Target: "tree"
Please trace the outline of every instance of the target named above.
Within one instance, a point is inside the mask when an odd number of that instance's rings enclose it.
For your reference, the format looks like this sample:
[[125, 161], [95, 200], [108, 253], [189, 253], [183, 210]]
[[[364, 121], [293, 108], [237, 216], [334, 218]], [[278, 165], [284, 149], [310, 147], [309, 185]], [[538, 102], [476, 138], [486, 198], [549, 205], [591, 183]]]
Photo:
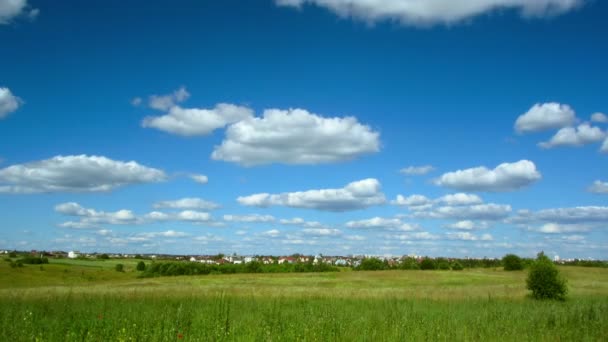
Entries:
[[567, 293], [566, 279], [561, 276], [559, 271], [550, 259], [542, 252], [537, 255], [536, 261], [532, 264], [526, 281], [527, 289], [532, 290], [532, 297], [536, 299], [551, 299], [564, 300]]
[[463, 266], [460, 262], [456, 261], [455, 260], [452, 264], [452, 270], [456, 271], [460, 271], [463, 270]]
[[372, 271], [378, 270], [382, 270], [386, 267], [384, 263], [380, 259], [376, 258], [365, 258], [365, 259], [361, 261], [361, 263], [358, 268], [360, 270], [374, 270]]
[[505, 271], [509, 271], [522, 270], [523, 268], [523, 264], [522, 259], [518, 256], [514, 254], [508, 254], [503, 257], [502, 262]]
[[124, 265], [122, 264], [116, 264], [115, 266], [115, 270], [119, 272], [124, 272]]
[[145, 271], [146, 267], [145, 263], [143, 261], [139, 261], [137, 264], [136, 269], [138, 271]]
[[420, 265], [420, 269], [423, 270], [432, 270], [436, 269], [436, 265], [434, 260], [427, 257], [425, 257], [422, 261]]
[[99, 259], [105, 260], [109, 259], [109, 255], [104, 253], [105, 254], [101, 254], [96, 257]]

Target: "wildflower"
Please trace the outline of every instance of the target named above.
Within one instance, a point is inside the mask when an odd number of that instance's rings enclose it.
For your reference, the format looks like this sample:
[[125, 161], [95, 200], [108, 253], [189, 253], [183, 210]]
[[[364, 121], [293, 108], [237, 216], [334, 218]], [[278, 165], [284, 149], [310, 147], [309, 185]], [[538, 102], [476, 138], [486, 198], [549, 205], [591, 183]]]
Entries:
[[178, 333], [177, 336], [178, 339], [183, 339], [183, 334], [182, 333]]

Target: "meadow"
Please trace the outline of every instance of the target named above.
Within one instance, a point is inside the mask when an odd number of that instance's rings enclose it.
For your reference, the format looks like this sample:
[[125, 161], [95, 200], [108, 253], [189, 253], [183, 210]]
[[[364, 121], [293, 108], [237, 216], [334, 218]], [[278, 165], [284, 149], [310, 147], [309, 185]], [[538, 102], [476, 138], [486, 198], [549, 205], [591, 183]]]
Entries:
[[[461, 271], [431, 271], [407, 270], [312, 273], [244, 274], [138, 278], [135, 260], [115, 260], [97, 261], [60, 259], [45, 265], [27, 265], [22, 268], [11, 268], [4, 261], [0, 265], [0, 341], [201, 341], [384, 341], [427, 340], [456, 341], [481, 340], [608, 341], [608, 268], [559, 267], [570, 285], [567, 301], [537, 301], [529, 298], [525, 285], [526, 271], [505, 272], [502, 268], [468, 269]], [[113, 267], [119, 262], [125, 264], [125, 272], [116, 272]]]

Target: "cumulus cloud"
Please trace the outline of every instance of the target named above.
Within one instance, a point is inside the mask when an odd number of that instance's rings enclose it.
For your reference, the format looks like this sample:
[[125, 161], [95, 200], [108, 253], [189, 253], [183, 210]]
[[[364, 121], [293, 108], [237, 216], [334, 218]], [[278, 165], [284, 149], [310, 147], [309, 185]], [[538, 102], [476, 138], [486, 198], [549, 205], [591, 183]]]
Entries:
[[450, 206], [452, 206], [478, 204], [482, 203], [483, 201], [479, 196], [474, 194], [460, 193], [453, 194], [449, 194], [441, 197], [436, 200], [438, 202]]
[[606, 138], [606, 133], [602, 131], [599, 127], [591, 126], [587, 123], [583, 123], [577, 127], [566, 127], [561, 129], [548, 141], [539, 143], [539, 146], [547, 149], [560, 146], [581, 146], [602, 141]]
[[400, 219], [396, 218], [388, 218], [374, 217], [374, 218], [362, 220], [354, 221], [350, 221], [346, 223], [346, 227], [354, 229], [382, 229], [398, 231], [411, 231], [419, 229], [417, 225], [405, 223]]
[[400, 170], [400, 173], [408, 175], [423, 175], [427, 174], [431, 172], [436, 169], [433, 166], [429, 165], [425, 165], [421, 166], [409, 166], [404, 168]]
[[252, 215], [224, 215], [223, 218], [225, 221], [232, 222], [259, 223], [267, 223], [275, 221], [275, 217], [270, 215], [250, 214]]
[[200, 184], [207, 184], [208, 182], [208, 178], [206, 175], [198, 174], [194, 174], [196, 175], [191, 175], [190, 178], [194, 181]]
[[586, 226], [579, 225], [573, 224], [568, 225], [553, 223], [547, 223], [535, 230], [541, 233], [550, 234], [575, 233], [573, 232], [586, 232], [590, 230], [590, 228]]
[[248, 196], [238, 197], [237, 201], [242, 205], [259, 207], [282, 206], [322, 210], [327, 211], [347, 211], [366, 208], [372, 206], [384, 204], [386, 200], [384, 195], [381, 191], [381, 185], [378, 180], [370, 178], [350, 183], [343, 188], [337, 189], [329, 189], [313, 190], [276, 194], [261, 193]]
[[137, 234], [137, 236], [148, 239], [159, 238], [157, 237], [172, 238], [187, 237], [191, 235], [187, 233], [171, 230], [166, 230], [168, 231], [158, 232], [153, 232], [141, 233]]
[[[4, 88], [0, 87], [0, 119], [7, 117], [10, 113], [15, 112], [20, 106], [24, 102], [20, 98], [12, 94], [11, 90], [8, 88]], [[0, 15], [0, 24], [1, 22], [1, 13]], [[1, 9], [1, 4], [0, 7]]]
[[608, 116], [605, 114], [597, 112], [591, 115], [591, 122], [604, 123], [608, 123]]
[[315, 221], [307, 221], [301, 218], [297, 217], [296, 218], [288, 219], [282, 219], [278, 222], [283, 225], [294, 225], [303, 227], [308, 228], [326, 228], [325, 225], [319, 222]]
[[179, 89], [170, 94], [164, 95], [150, 95], [148, 103], [149, 107], [161, 111], [166, 111], [189, 98], [190, 94], [185, 87], [180, 87]]
[[0, 25], [8, 24], [14, 19], [18, 17], [23, 15], [32, 20], [36, 18], [39, 13], [39, 9], [33, 9], [29, 7], [27, 0], [4, 0], [0, 2]]
[[190, 210], [187, 210], [177, 213], [177, 219], [182, 221], [193, 222], [206, 222], [211, 221], [211, 216], [209, 213]]
[[604, 153], [608, 153], [608, 138], [606, 138], [603, 143], [600, 149], [600, 152]]
[[432, 204], [432, 201], [430, 199], [423, 195], [414, 194], [407, 197], [401, 195], [397, 195], [395, 200], [391, 200], [391, 204], [400, 206], [404, 206], [411, 210], [421, 210], [429, 208]]
[[413, 233], [408, 233], [390, 236], [390, 238], [392, 238], [398, 240], [406, 240], [404, 241], [413, 240], [438, 240], [442, 238], [439, 235], [433, 234], [429, 232], [417, 232]]
[[603, 182], [599, 180], [596, 180], [588, 189], [589, 192], [600, 194], [608, 194], [608, 182]]
[[521, 160], [514, 163], [503, 163], [491, 170], [482, 166], [453, 172], [449, 172], [444, 174], [433, 182], [437, 185], [467, 191], [488, 191], [495, 192], [516, 190], [530, 185], [541, 178], [541, 174], [537, 171], [534, 163], [527, 160]]
[[76, 155], [78, 156], [57, 156], [49, 159], [10, 166], [0, 170], [0, 193], [19, 193], [80, 192], [92, 192], [109, 191], [119, 187], [134, 184], [164, 181], [167, 177], [163, 171], [141, 165], [133, 161], [127, 162], [117, 161], [101, 156]]
[[445, 226], [447, 228], [461, 230], [469, 230], [484, 229], [488, 227], [488, 226], [487, 222], [481, 221], [462, 220]]
[[364, 154], [378, 152], [380, 148], [379, 133], [374, 131], [368, 126], [360, 124], [355, 117], [333, 118], [325, 118], [302, 109], [281, 110], [277, 109], [269, 109], [264, 111], [263, 117], [250, 117], [229, 126], [224, 140], [220, 146], [216, 146], [212, 154], [213, 159], [237, 163], [246, 166], [274, 163], [295, 164], [315, 164], [344, 161], [352, 159]]
[[475, 235], [470, 233], [471, 232], [456, 232], [454, 233], [447, 233], [446, 235], [449, 239], [453, 240], [474, 241], [492, 241], [493, 239], [492, 235], [488, 234], [484, 234], [480, 236]]
[[198, 198], [183, 198], [178, 200], [166, 201], [161, 201], [154, 204], [153, 207], [159, 209], [163, 208], [172, 209], [185, 209], [208, 210], [213, 210], [218, 208], [221, 206], [218, 204], [213, 202]]
[[271, 229], [271, 230], [266, 231], [260, 234], [263, 236], [273, 237], [277, 237], [281, 235], [281, 232], [279, 230], [275, 229]]
[[515, 123], [515, 130], [520, 133], [532, 132], [558, 128], [560, 128], [572, 125], [576, 120], [575, 112], [570, 106], [553, 102], [550, 103], [536, 104], [527, 112], [518, 117]]
[[302, 230], [302, 233], [306, 235], [315, 236], [325, 237], [330, 236], [338, 236], [342, 234], [341, 230], [336, 229], [326, 228], [307, 228]]
[[416, 212], [412, 216], [418, 218], [445, 219], [466, 220], [497, 220], [506, 218], [511, 213], [512, 209], [510, 205], [503, 205], [499, 204], [489, 203], [487, 204], [481, 204], [466, 206], [444, 206], [425, 211]]
[[509, 223], [524, 223], [543, 222], [561, 224], [588, 223], [601, 223], [608, 222], [608, 207], [604, 206], [577, 206], [579, 207], [557, 208], [545, 209], [534, 212], [527, 210], [522, 210], [518, 211], [517, 215], [508, 220]]
[[517, 10], [525, 17], [541, 17], [560, 14], [571, 10], [584, 1], [580, 0], [489, 0], [427, 0], [423, 1], [413, 0], [274, 0], [278, 6], [300, 7], [306, 4], [311, 4], [328, 9], [341, 17], [351, 17], [370, 22], [386, 20], [394, 20], [407, 25], [425, 26], [439, 24], [452, 24], [495, 11], [500, 10]]
[[253, 111], [246, 107], [223, 103], [219, 103], [215, 107], [210, 109], [192, 108], [183, 108], [177, 105], [171, 106], [166, 114], [161, 116], [147, 116], [142, 122], [142, 126], [148, 128], [155, 128], [166, 132], [183, 136], [194, 136], [207, 135], [217, 129], [222, 128], [229, 124], [243, 120], [253, 115]]
[[95, 228], [102, 224], [122, 225], [131, 224], [137, 224], [141, 222], [139, 218], [130, 210], [119, 210], [115, 212], [111, 212], [97, 211], [93, 209], [88, 209], [83, 207], [79, 204], [74, 202], [67, 202], [55, 206], [55, 211], [64, 215], [79, 217], [80, 221], [70, 221], [62, 223], [59, 226], [66, 228], [83, 229]]

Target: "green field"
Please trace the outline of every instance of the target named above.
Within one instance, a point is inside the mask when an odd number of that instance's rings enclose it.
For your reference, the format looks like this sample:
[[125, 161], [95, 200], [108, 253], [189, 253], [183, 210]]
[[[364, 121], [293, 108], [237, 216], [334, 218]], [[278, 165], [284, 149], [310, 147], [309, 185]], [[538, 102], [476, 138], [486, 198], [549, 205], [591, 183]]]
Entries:
[[[22, 268], [10, 268], [8, 263], [0, 262], [0, 341], [210, 341], [225, 340], [248, 341], [326, 341], [484, 340], [608, 341], [608, 268], [560, 267], [568, 281], [570, 294], [565, 302], [540, 302], [528, 298], [525, 286], [526, 271], [506, 272], [501, 269], [474, 269], [462, 271], [402, 271], [257, 274], [190, 276], [139, 279], [135, 270], [136, 260], [104, 261], [68, 260], [60, 259], [45, 265], [27, 265]], [[114, 271], [114, 264], [125, 263], [125, 273]]]

